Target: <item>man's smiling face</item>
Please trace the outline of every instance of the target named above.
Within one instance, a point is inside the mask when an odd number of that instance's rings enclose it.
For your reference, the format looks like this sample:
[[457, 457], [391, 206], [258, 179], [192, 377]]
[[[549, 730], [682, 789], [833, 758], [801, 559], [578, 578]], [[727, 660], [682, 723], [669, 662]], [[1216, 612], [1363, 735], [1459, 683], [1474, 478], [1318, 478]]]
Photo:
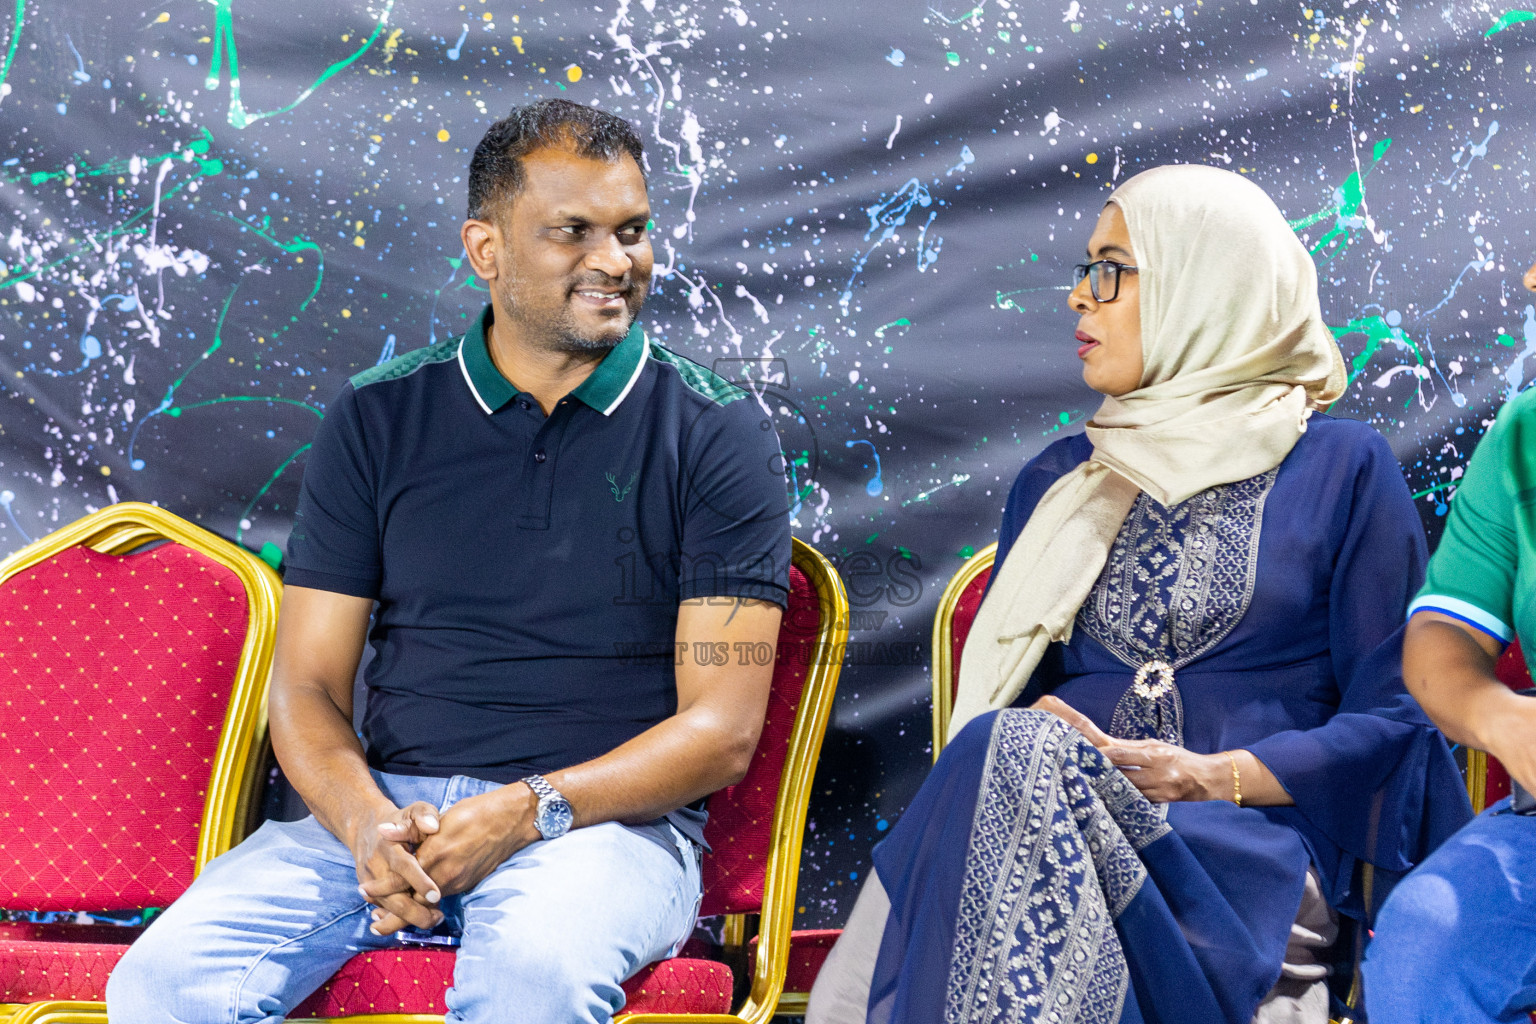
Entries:
[[651, 216], [645, 182], [639, 167], [627, 154], [612, 162], [584, 157], [567, 148], [542, 148], [523, 157], [524, 187], [495, 214], [501, 238], [497, 254], [497, 276], [490, 282], [498, 319], [507, 318], [524, 340], [549, 351], [590, 352], [610, 349], [625, 337], [643, 305], [652, 275], [653, 255], [647, 228]]

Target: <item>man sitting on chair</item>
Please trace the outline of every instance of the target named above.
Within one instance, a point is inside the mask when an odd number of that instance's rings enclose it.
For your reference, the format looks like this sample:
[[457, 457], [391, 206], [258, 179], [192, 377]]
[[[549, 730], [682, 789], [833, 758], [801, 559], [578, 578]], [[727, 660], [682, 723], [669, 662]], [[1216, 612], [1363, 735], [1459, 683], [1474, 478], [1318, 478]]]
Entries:
[[[356, 374], [331, 405], [313, 445], [292, 533], [272, 679], [269, 726], [278, 761], [314, 815], [294, 823], [269, 822], [239, 847], [214, 861], [127, 953], [107, 986], [113, 1024], [277, 1022], [356, 953], [390, 948], [431, 928], [460, 938], [448, 1021], [606, 1022], [624, 1003], [620, 982], [684, 941], [698, 909], [704, 797], [745, 774], [764, 718], [772, 668], [716, 655], [775, 640], [787, 596], [790, 541], [778, 437], [750, 396], [647, 339], [636, 320], [652, 278], [649, 206], [639, 137], [624, 119], [559, 99], [518, 108], [488, 130], [472, 158], [463, 247], [492, 300], [467, 333]], [[360, 740], [352, 725], [353, 683], [365, 639], [373, 645]]]

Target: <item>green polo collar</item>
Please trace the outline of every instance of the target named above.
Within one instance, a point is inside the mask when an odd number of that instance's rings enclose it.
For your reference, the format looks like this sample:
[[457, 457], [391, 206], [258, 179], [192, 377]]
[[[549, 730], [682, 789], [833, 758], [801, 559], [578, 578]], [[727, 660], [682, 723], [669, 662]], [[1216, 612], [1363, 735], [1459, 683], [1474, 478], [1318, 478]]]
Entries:
[[[633, 388], [644, 368], [648, 353], [648, 346], [643, 329], [636, 323], [621, 342], [610, 351], [586, 379], [570, 394], [605, 416], [611, 415]], [[517, 394], [517, 388], [507, 380], [495, 366], [488, 349], [486, 330], [493, 318], [492, 306], [487, 305], [480, 316], [462, 338], [457, 357], [464, 377], [478, 405], [488, 414], [494, 413]]]

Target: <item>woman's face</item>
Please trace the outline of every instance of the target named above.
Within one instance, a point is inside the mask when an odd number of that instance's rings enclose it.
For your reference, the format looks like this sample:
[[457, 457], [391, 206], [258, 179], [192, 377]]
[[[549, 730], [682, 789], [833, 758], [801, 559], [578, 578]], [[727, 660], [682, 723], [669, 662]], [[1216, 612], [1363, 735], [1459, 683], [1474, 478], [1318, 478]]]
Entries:
[[1524, 285], [1529, 291], [1536, 292], [1536, 265], [1533, 265], [1525, 274], [1523, 280]]
[[[1088, 386], [1107, 396], [1120, 396], [1140, 387], [1143, 370], [1138, 274], [1124, 270], [1120, 273], [1118, 293], [1113, 300], [1100, 302], [1093, 297], [1089, 277], [1078, 283], [1069, 294], [1069, 307], [1080, 314], [1075, 337], [1079, 344], [1078, 355], [1083, 362], [1083, 377]], [[1088, 244], [1088, 262], [1107, 260], [1130, 266], [1136, 263], [1126, 222], [1118, 204], [1109, 204], [1104, 207]], [[1108, 286], [1108, 274], [1101, 277], [1100, 294], [1108, 295], [1114, 290]]]

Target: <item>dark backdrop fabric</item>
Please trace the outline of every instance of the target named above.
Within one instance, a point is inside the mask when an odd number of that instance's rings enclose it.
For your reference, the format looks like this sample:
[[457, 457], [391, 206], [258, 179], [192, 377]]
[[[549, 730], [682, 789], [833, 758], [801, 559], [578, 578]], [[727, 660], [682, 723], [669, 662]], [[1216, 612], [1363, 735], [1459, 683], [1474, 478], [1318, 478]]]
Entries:
[[485, 300], [459, 249], [467, 160], [484, 128], [512, 105], [556, 94], [633, 117], [648, 145], [658, 273], [643, 321], [662, 342], [757, 388], [793, 459], [795, 532], [840, 563], [853, 596], [852, 647], [816, 788], [799, 900], [806, 926], [839, 924], [874, 844], [911, 798], [929, 763], [928, 636], [940, 589], [968, 553], [993, 541], [1007, 486], [1024, 460], [1089, 416], [1097, 401], [1081, 382], [1064, 294], [1103, 199], [1118, 180], [1159, 162], [1207, 162], [1249, 175], [1275, 197], [1318, 261], [1324, 310], [1349, 359], [1354, 383], [1335, 413], [1370, 421], [1390, 439], [1433, 536], [1456, 478], [1498, 404], [1536, 375], [1536, 313], [1518, 275], [1536, 256], [1531, 170], [1536, 20], [1501, 4], [1376, 2], [905, 0], [734, 2], [730, 0], [514, 0], [129, 4], [99, 0], [0, 0], [0, 553], [117, 499], [152, 500], [275, 559], [285, 542], [308, 446], [327, 405], [349, 374], [463, 329]]

